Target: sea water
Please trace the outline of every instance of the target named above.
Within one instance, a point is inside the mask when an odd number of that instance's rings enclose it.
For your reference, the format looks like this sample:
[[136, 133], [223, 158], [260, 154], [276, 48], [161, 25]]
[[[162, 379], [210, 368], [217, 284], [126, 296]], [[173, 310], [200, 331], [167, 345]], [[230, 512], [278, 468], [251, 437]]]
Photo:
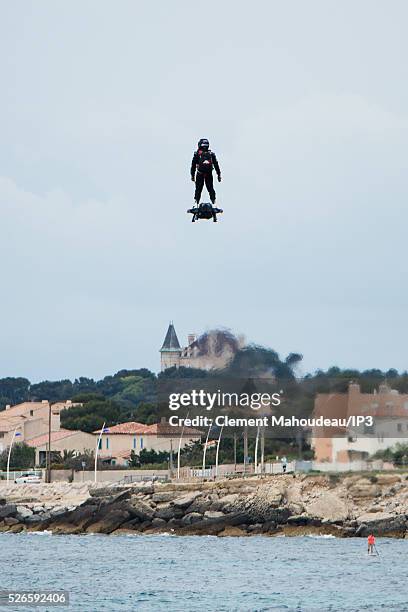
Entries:
[[[13, 534], [0, 534], [0, 589], [47, 589], [66, 590], [71, 594], [69, 610], [99, 612], [143, 610], [172, 612], [207, 611], [354, 611], [408, 611], [408, 541], [383, 538], [376, 539], [379, 556], [367, 556], [365, 539], [336, 539], [332, 537], [226, 537], [198, 536], [184, 537], [168, 535], [55, 536], [49, 533]], [[15, 610], [34, 610], [27, 607], [20, 607]]]

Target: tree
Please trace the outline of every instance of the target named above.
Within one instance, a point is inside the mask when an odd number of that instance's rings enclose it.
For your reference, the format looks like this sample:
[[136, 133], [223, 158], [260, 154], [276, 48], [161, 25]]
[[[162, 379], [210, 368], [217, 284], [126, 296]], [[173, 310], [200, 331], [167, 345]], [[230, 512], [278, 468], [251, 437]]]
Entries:
[[162, 463], [167, 462], [169, 457], [169, 453], [165, 451], [159, 451], [143, 449], [139, 455], [139, 461], [141, 465], [145, 464], [149, 464]]
[[[18, 469], [22, 470], [34, 467], [35, 461], [35, 449], [24, 443], [18, 443], [13, 445], [10, 460], [10, 469]], [[9, 449], [7, 447], [0, 455], [0, 469], [4, 471], [7, 469], [7, 465]]]
[[63, 428], [74, 430], [81, 430], [90, 433], [101, 428], [104, 422], [108, 425], [113, 425], [123, 421], [121, 418], [121, 409], [119, 405], [108, 399], [98, 400], [92, 400], [81, 406], [73, 406], [61, 412], [61, 424]]
[[135, 468], [140, 466], [140, 461], [138, 456], [132, 448], [132, 450], [130, 456], [129, 463], [129, 467], [131, 467]]
[[7, 404], [13, 405], [25, 401], [29, 395], [30, 382], [28, 379], [20, 377], [18, 378], [9, 377], [0, 379], [0, 410], [3, 410]]

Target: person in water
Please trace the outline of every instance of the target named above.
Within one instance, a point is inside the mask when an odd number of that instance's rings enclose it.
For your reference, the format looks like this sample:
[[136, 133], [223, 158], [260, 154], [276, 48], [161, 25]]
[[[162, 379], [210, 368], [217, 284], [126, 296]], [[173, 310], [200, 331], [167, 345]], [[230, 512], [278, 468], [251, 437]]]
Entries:
[[373, 534], [370, 534], [367, 539], [368, 547], [368, 554], [374, 554], [375, 540], [375, 538]]
[[202, 190], [205, 183], [211, 202], [214, 206], [216, 198], [216, 194], [213, 183], [213, 171], [215, 169], [219, 183], [221, 180], [221, 171], [215, 153], [209, 149], [209, 141], [204, 138], [199, 140], [197, 151], [194, 152], [191, 167], [191, 179], [195, 184], [195, 201], [198, 207], [200, 201]]

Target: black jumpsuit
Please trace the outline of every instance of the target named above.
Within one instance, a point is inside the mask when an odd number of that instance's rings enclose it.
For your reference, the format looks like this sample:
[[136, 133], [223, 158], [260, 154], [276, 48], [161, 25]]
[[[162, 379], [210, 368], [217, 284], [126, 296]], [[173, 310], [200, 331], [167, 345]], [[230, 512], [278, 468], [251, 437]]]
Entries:
[[[195, 181], [196, 185], [195, 190], [195, 201], [199, 204], [204, 183], [208, 191], [212, 204], [214, 204], [216, 199], [216, 194], [214, 189], [212, 169], [214, 168], [219, 179], [221, 172], [215, 153], [211, 151], [197, 150], [193, 156], [191, 167], [191, 176]], [[201, 164], [201, 154], [209, 153], [211, 156], [211, 164], [206, 172], [200, 171], [199, 168]]]

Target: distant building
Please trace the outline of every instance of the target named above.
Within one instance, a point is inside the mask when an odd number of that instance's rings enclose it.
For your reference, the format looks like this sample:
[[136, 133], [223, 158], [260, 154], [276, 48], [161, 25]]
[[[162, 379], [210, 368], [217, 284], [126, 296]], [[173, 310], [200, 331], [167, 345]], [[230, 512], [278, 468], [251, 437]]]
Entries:
[[347, 393], [339, 393], [317, 394], [315, 401], [314, 417], [322, 416], [330, 418], [346, 419], [351, 416], [373, 416], [373, 427], [364, 424], [359, 427], [347, 427], [333, 428], [319, 427], [312, 430], [311, 444], [314, 449], [316, 461], [321, 462], [327, 461], [345, 463], [357, 460], [365, 460], [377, 452], [394, 446], [399, 442], [404, 442], [408, 436], [408, 396], [390, 388], [387, 384], [380, 385], [378, 390], [373, 393], [362, 393], [359, 384], [350, 383]]
[[219, 330], [207, 332], [198, 337], [194, 334], [189, 334], [186, 347], [181, 347], [175, 329], [174, 324], [170, 322], [163, 344], [160, 350], [161, 358], [161, 370], [163, 371], [172, 367], [190, 367], [208, 370], [215, 369], [221, 369], [226, 367], [240, 347], [240, 341], [227, 331]]
[[[25, 442], [48, 432], [49, 426], [50, 403], [46, 400], [37, 402], [26, 402], [13, 406], [8, 405], [5, 410], [0, 412], [0, 452], [9, 446], [13, 436], [15, 430], [17, 435], [16, 441]], [[72, 402], [68, 400], [67, 402], [58, 402], [51, 405], [51, 431], [60, 431], [60, 412], [64, 409], [72, 406]]]
[[[99, 449], [99, 457], [108, 464], [115, 465], [127, 465], [132, 451], [138, 456], [143, 449], [150, 450], [170, 452], [170, 450], [177, 452], [178, 447], [182, 431], [182, 427], [172, 427], [166, 423], [160, 423], [151, 425], [147, 425], [137, 422], [127, 422], [107, 428], [107, 432], [101, 438]], [[196, 429], [185, 427], [183, 433], [181, 448], [182, 448], [196, 441], [201, 441], [202, 432]], [[95, 439], [100, 435], [100, 429], [94, 432]]]
[[[93, 435], [85, 432], [72, 430], [61, 429], [51, 433], [51, 446], [52, 452], [60, 452], [62, 456], [64, 451], [73, 451], [76, 453], [95, 452], [95, 439]], [[49, 439], [47, 433], [27, 441], [27, 445], [35, 449], [35, 465], [40, 466], [45, 465]]]

